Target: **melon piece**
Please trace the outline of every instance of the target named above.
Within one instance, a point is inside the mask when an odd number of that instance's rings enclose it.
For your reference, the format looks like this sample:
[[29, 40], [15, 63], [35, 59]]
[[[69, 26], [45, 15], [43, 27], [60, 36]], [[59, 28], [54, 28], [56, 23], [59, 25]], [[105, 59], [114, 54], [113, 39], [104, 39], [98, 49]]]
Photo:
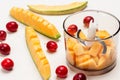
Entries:
[[74, 49], [75, 55], [78, 55], [76, 56], [81, 55], [88, 53], [86, 52], [88, 51], [85, 51], [81, 43], [77, 43], [79, 44], [74, 44], [73, 51]]
[[99, 30], [96, 32], [96, 36], [97, 36], [102, 39], [109, 37], [111, 35], [105, 30]]
[[114, 61], [114, 59], [112, 59], [112, 54], [113, 54], [115, 53], [111, 53], [112, 48], [109, 46], [107, 46], [107, 50], [105, 54], [101, 54], [103, 53], [99, 54], [99, 56], [100, 58], [98, 62], [98, 69], [102, 69], [108, 66], [109, 65], [111, 65]]
[[111, 47], [107, 46], [107, 51], [104, 55], [106, 58], [111, 59], [112, 59], [112, 54], [115, 54], [110, 52], [112, 52], [112, 51]]
[[110, 52], [112, 52], [112, 47], [108, 46], [107, 45], [107, 50], [105, 54], [101, 53], [99, 53], [99, 57], [105, 56], [107, 59], [110, 58], [112, 58], [112, 54], [114, 54]]
[[113, 55], [114, 54], [116, 53], [112, 53], [112, 48], [109, 46], [107, 46], [107, 50], [105, 54], [101, 54], [103, 53], [99, 54], [99, 58], [100, 58], [98, 62], [98, 69], [104, 68], [109, 65], [110, 65], [114, 62], [115, 58], [114, 60]]
[[79, 55], [81, 56], [76, 56], [75, 60], [76, 62], [76, 66], [78, 66], [78, 65], [87, 61], [92, 58], [91, 57], [90, 55]]
[[26, 27], [25, 33], [26, 37], [25, 35], [26, 39], [26, 42], [29, 50], [32, 58], [37, 68], [43, 79], [44, 80], [49, 80], [51, 74], [50, 65], [47, 58], [44, 53], [40, 44], [40, 42], [36, 33], [32, 27]]
[[82, 69], [91, 70], [95, 70], [97, 68], [96, 61], [95, 63], [94, 58], [93, 60], [92, 58], [82, 63], [78, 64], [77, 65], [78, 68]]
[[61, 35], [60, 34], [56, 28], [55, 25], [54, 25], [46, 20], [42, 17], [38, 15], [31, 12], [32, 11], [25, 10], [22, 8], [13, 7], [12, 9], [11, 7], [10, 14], [11, 16], [17, 20], [29, 26], [34, 28], [35, 30], [48, 37], [53, 39], [57, 39], [60, 38]]
[[105, 57], [105, 56], [101, 56], [98, 62], [97, 70], [98, 68], [98, 70], [103, 69], [108, 66], [107, 65], [108, 63], [106, 58]]
[[[99, 30], [96, 32], [96, 36], [97, 36], [102, 39], [109, 37], [111, 35], [105, 30]], [[109, 46], [112, 46], [113, 42], [112, 39], [107, 39], [103, 41], [105, 42], [105, 44]]]
[[74, 2], [62, 5], [48, 5], [38, 4], [34, 4], [28, 5], [29, 9], [34, 12], [42, 14], [53, 15], [57, 15], [68, 14], [83, 10], [87, 5], [88, 2], [86, 1], [82, 2]]
[[67, 50], [66, 55], [66, 57], [69, 63], [73, 65], [75, 64], [75, 55], [74, 51]]
[[101, 52], [102, 48], [102, 47], [101, 43], [97, 42], [94, 42], [91, 47], [88, 54], [89, 54], [95, 57], [96, 56]]
[[105, 44], [108, 46], [113, 46], [113, 44], [114, 44], [112, 39], [108, 39], [104, 40]]
[[97, 55], [96, 57], [92, 57], [96, 63], [97, 66], [99, 59], [99, 58]]
[[76, 46], [74, 45], [78, 43], [76, 39], [72, 38], [68, 38], [67, 40], [66, 38], [66, 46], [68, 50], [73, 50], [73, 47]]
[[80, 39], [85, 40], [87, 39], [86, 35], [81, 31], [80, 30], [79, 37]]

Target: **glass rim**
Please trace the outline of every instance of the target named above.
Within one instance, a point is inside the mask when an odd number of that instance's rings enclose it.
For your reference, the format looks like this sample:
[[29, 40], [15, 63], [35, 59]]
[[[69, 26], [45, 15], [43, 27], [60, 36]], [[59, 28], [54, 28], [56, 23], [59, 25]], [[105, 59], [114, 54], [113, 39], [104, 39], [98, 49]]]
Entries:
[[[67, 32], [67, 30], [65, 28], [65, 23], [68, 18], [76, 14], [78, 14], [84, 12], [92, 11], [95, 12], [99, 12], [107, 14], [111, 16], [116, 19], [119, 25], [118, 26], [118, 30], [114, 33], [108, 37], [107, 37], [103, 39], [100, 40], [104, 40], [109, 39], [115, 36], [115, 34], [116, 36], [118, 32], [119, 34], [120, 28], [120, 22], [118, 18], [112, 14], [108, 12], [100, 10], [83, 10], [85, 11], [78, 12], [71, 14], [68, 16], [67, 16], [63, 22], [63, 28], [65, 32], [66, 33], [70, 36], [76, 39], [78, 38], [74, 36], [73, 36]], [[80, 39], [83, 41], [99, 41], [97, 40], [88, 40]]]

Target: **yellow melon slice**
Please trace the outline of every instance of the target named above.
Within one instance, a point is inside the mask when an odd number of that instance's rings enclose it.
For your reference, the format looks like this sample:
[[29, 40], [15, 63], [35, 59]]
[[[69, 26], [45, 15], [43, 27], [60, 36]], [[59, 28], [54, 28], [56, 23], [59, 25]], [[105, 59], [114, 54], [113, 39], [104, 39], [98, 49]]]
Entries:
[[102, 47], [101, 43], [97, 42], [94, 42], [91, 47], [88, 54], [89, 54], [93, 56], [97, 56], [98, 54], [98, 52], [99, 54], [102, 49]]
[[104, 40], [105, 44], [108, 46], [113, 46], [113, 44], [114, 44], [112, 39], [108, 39]]
[[99, 59], [97, 68], [98, 70], [103, 69], [107, 66], [108, 63], [106, 58], [103, 56], [101, 57], [99, 58], [101, 59]]
[[68, 14], [83, 10], [87, 5], [88, 2], [86, 1], [82, 2], [73, 2], [68, 4], [60, 5], [45, 5], [41, 4], [29, 5], [28, 6], [31, 11], [42, 14], [46, 14], [49, 15], [47, 14], [52, 15], [57, 15]]
[[73, 51], [74, 49], [75, 55], [80, 55], [85, 54], [84, 48], [83, 47], [81, 43], [77, 43], [79, 44], [74, 44]]
[[76, 64], [77, 67], [78, 65], [87, 61], [92, 57], [89, 55], [79, 55], [81, 56], [76, 56], [75, 60]]
[[105, 54], [101, 53], [100, 52], [98, 56], [100, 57], [105, 56], [107, 58], [105, 59], [112, 58], [112, 56], [110, 55], [114, 54], [110, 52], [112, 52], [112, 47], [108, 46], [107, 45], [107, 50]]
[[97, 36], [102, 39], [109, 37], [111, 35], [105, 30], [99, 30], [96, 32], [96, 36]]
[[56, 25], [54, 25], [47, 20], [43, 18], [43, 17], [33, 13], [30, 11], [26, 10], [22, 8], [14, 7], [12, 7], [10, 11], [10, 15], [17, 20], [27, 25], [28, 26], [32, 27], [37, 31], [46, 36], [53, 39], [57, 39], [60, 38], [61, 35], [60, 34], [55, 26]]
[[76, 39], [72, 38], [68, 38], [66, 41], [66, 45], [69, 50], [73, 50], [73, 47], [76, 46], [74, 45], [78, 43]]
[[96, 63], [97, 66], [99, 59], [99, 57], [98, 56], [94, 56], [96, 57], [92, 57]]
[[93, 60], [92, 58], [82, 63], [78, 64], [77, 65], [78, 68], [82, 69], [93, 70], [97, 68], [96, 61], [95, 63], [94, 58]]
[[66, 57], [69, 63], [73, 65], [75, 64], [75, 55], [74, 51], [67, 50]]
[[[97, 36], [102, 39], [109, 37], [111, 35], [105, 30], [99, 30], [96, 32], [96, 36]], [[112, 46], [113, 42], [112, 39], [107, 39], [105, 40], [104, 41], [107, 46]]]
[[107, 50], [105, 54], [101, 54], [103, 53], [99, 54], [99, 56], [100, 58], [98, 62], [98, 69], [100, 69], [104, 68], [109, 65], [110, 65], [114, 62], [115, 58], [115, 57], [113, 59], [113, 56], [115, 56], [114, 54], [116, 53], [112, 53], [112, 48], [109, 46], [107, 46]]
[[43, 79], [44, 80], [48, 80], [49, 79], [51, 74], [50, 65], [47, 58], [44, 53], [41, 47], [40, 42], [36, 33], [32, 27], [26, 27], [25, 33], [26, 37], [25, 35], [26, 39], [26, 42], [29, 50], [32, 58], [37, 68]]
[[80, 39], [85, 40], [87, 39], [86, 35], [81, 31], [80, 30], [79, 37]]

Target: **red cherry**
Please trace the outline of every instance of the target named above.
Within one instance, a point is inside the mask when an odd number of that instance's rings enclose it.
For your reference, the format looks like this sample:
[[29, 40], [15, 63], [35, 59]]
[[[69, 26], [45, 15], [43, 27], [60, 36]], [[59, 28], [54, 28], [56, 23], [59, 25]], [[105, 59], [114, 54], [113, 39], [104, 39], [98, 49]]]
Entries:
[[61, 65], [57, 67], [55, 72], [56, 72], [57, 77], [62, 78], [66, 78], [68, 73], [68, 70], [66, 66], [62, 65]]
[[6, 26], [7, 30], [11, 32], [16, 32], [18, 28], [18, 24], [14, 21], [11, 21], [7, 23]]
[[89, 24], [92, 19], [92, 22], [94, 22], [94, 18], [91, 16], [86, 16], [83, 21], [85, 27], [88, 28], [89, 28]]
[[78, 73], [74, 75], [73, 80], [86, 80], [86, 78], [85, 74], [81, 73]]
[[5, 58], [1, 63], [2, 68], [9, 71], [13, 69], [14, 63], [10, 58]]
[[48, 51], [53, 52], [55, 52], [58, 47], [57, 43], [53, 41], [48, 41], [46, 46], [48, 50]]
[[5, 31], [4, 30], [0, 30], [0, 41], [1, 41], [5, 40], [7, 35]]
[[6, 43], [0, 43], [0, 53], [4, 55], [6, 55], [10, 54], [10, 50], [11, 50], [10, 46]]
[[77, 25], [73, 24], [72, 24], [67, 28], [67, 32], [73, 36], [77, 31], [78, 29]]

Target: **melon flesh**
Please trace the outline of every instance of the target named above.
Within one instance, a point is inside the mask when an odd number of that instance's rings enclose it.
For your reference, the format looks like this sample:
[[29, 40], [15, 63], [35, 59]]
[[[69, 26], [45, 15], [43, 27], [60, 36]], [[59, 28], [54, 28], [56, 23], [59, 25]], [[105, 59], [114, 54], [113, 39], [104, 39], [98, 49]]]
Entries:
[[33, 13], [33, 12], [26, 10], [22, 8], [13, 7], [12, 9], [11, 7], [10, 14], [11, 16], [17, 20], [23, 23], [28, 26], [32, 27], [37, 31], [46, 36], [53, 39], [59, 39], [61, 35], [60, 34], [55, 26], [56, 25], [54, 25], [47, 20], [42, 17], [38, 15]]
[[75, 55], [74, 51], [69, 51], [71, 50], [67, 51], [66, 56], [67, 60], [73, 65], [75, 64]]
[[[104, 41], [106, 45], [105, 45], [107, 49], [105, 53], [103, 55], [102, 51], [103, 53], [103, 48], [104, 48], [102, 44], [100, 42], [96, 41], [91, 43], [93, 44], [86, 46], [88, 45], [84, 46], [83, 45], [83, 44], [76, 40], [72, 38], [68, 38], [67, 40], [66, 38], [67, 54], [67, 58], [69, 62], [70, 63], [74, 66], [81, 69], [90, 70], [100, 70], [105, 68], [111, 65], [112, 65], [115, 60], [116, 53], [115, 52], [115, 46], [112, 39], [107, 39], [102, 41]], [[104, 38], [108, 37], [111, 35], [105, 30], [99, 30], [96, 32], [96, 36], [97, 36], [103, 39]], [[87, 38], [83, 32], [81, 31], [79, 35], [80, 38], [83, 39], [87, 39]]]
[[36, 33], [32, 27], [26, 27], [25, 33], [26, 37], [25, 35], [26, 39], [27, 45], [30, 52], [32, 58], [37, 68], [43, 79], [44, 80], [49, 80], [51, 72], [50, 67], [50, 65], [47, 58], [44, 53], [40, 44], [40, 42]]

